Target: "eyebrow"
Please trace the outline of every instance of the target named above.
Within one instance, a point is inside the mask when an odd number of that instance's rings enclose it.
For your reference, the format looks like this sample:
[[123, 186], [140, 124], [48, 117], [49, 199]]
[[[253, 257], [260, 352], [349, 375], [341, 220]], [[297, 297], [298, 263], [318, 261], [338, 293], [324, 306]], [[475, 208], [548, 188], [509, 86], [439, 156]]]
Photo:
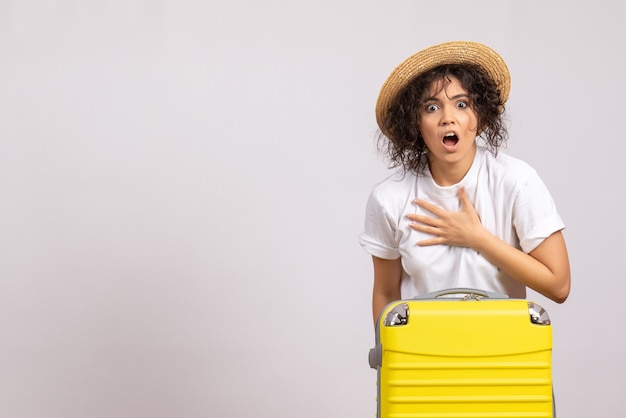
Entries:
[[[469, 98], [469, 94], [464, 93], [460, 93], [458, 94], [453, 96], [449, 98], [449, 100], [453, 100], [465, 97]], [[434, 101], [435, 101], [439, 102], [440, 100], [434, 96], [433, 96], [426, 99], [425, 102]]]

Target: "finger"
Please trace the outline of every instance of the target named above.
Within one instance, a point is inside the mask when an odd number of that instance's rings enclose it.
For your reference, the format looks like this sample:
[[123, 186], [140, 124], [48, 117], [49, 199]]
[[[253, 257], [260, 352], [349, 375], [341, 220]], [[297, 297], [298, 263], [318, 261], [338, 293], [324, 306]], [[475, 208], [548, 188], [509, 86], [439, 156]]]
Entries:
[[412, 223], [408, 225], [411, 226], [409, 227], [416, 231], [425, 233], [436, 236], [440, 236], [442, 232], [438, 227], [426, 225], [422, 224]]
[[436, 218], [435, 218], [428, 216], [421, 215], [415, 214], [407, 214], [406, 217], [408, 219], [415, 222], [433, 226], [439, 226], [441, 222]]
[[442, 214], [444, 212], [442, 209], [435, 205], [429, 202], [423, 200], [417, 199], [413, 201], [413, 202], [424, 209], [438, 216]]
[[461, 209], [470, 208], [468, 207], [473, 207], [473, 206], [469, 198], [469, 196], [465, 188], [464, 187], [460, 187], [458, 192], [458, 196], [461, 204]]
[[460, 187], [458, 195], [460, 200], [461, 206], [461, 211], [470, 212], [480, 223], [480, 217], [471, 201], [467, 192], [464, 187]]
[[418, 241], [416, 244], [419, 246], [431, 246], [445, 244], [445, 240], [442, 238], [436, 237], [438, 238], [434, 238], [425, 240]]

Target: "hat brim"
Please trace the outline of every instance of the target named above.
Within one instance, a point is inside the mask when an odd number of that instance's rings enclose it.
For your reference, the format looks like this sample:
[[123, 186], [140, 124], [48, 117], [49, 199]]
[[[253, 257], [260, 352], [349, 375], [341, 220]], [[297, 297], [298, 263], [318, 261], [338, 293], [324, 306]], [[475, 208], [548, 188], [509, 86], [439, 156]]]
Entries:
[[507, 66], [501, 56], [492, 49], [480, 43], [468, 41], [454, 41], [443, 43], [426, 48], [410, 56], [394, 69], [381, 88], [376, 105], [376, 116], [377, 122], [380, 128], [386, 113], [400, 92], [406, 85], [417, 77], [431, 69], [444, 64], [474, 64], [483, 67], [496, 84], [500, 92], [502, 103], [507, 101], [510, 89], [510, 74]]

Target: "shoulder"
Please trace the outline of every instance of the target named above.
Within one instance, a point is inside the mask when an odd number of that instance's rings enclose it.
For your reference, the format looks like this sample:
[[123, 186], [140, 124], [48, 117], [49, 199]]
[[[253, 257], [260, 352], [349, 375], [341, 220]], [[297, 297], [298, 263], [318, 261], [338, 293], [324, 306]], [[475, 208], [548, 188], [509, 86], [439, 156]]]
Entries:
[[412, 172], [405, 172], [402, 170], [397, 170], [392, 174], [373, 186], [372, 188], [371, 195], [378, 200], [387, 202], [399, 199], [403, 200], [403, 197], [412, 192], [415, 186], [416, 174]]
[[550, 192], [535, 168], [528, 163], [518, 158], [513, 157], [506, 153], [500, 152], [496, 155], [487, 152], [483, 157], [483, 165], [478, 179], [478, 183], [483, 190], [488, 190], [493, 196], [497, 196], [504, 201], [516, 202], [517, 205], [526, 204], [533, 202], [532, 207], [544, 205], [551, 207], [553, 205]]
[[530, 179], [534, 179], [538, 177], [537, 171], [528, 163], [518, 158], [512, 156], [504, 152], [500, 151], [495, 155], [487, 150], [482, 150], [482, 156], [483, 166], [490, 177], [497, 179], [508, 184], [522, 184], [526, 182]]
[[529, 172], [533, 172], [535, 171], [533, 167], [525, 161], [520, 159], [500, 150], [495, 155], [487, 150], [482, 149], [483, 156], [485, 164], [487, 164], [497, 169], [505, 171], [522, 172], [520, 173]]
[[384, 216], [390, 224], [397, 224], [406, 206], [412, 201], [415, 192], [415, 184], [417, 177], [414, 173], [406, 172], [399, 170], [373, 186], [367, 202], [367, 212], [369, 216], [377, 217]]

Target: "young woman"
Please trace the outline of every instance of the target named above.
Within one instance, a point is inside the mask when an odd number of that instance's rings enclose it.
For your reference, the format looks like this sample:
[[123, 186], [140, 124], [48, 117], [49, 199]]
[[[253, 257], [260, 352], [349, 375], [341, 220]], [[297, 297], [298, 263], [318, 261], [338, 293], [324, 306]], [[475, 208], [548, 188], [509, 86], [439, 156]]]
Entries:
[[374, 269], [373, 314], [375, 321], [385, 305], [392, 301], [447, 288], [466, 287], [498, 292], [524, 299], [527, 286], [559, 303], [565, 302], [570, 290], [570, 267], [562, 231], [564, 225], [548, 190], [534, 169], [527, 164], [499, 151], [499, 147], [508, 137], [503, 121], [504, 107], [510, 88], [510, 78], [507, 66], [497, 52], [477, 42], [455, 41], [429, 47], [409, 57], [394, 70], [381, 89], [376, 108], [381, 144], [396, 172], [373, 188], [367, 204], [364, 230], [360, 237], [361, 246], [372, 255]]

